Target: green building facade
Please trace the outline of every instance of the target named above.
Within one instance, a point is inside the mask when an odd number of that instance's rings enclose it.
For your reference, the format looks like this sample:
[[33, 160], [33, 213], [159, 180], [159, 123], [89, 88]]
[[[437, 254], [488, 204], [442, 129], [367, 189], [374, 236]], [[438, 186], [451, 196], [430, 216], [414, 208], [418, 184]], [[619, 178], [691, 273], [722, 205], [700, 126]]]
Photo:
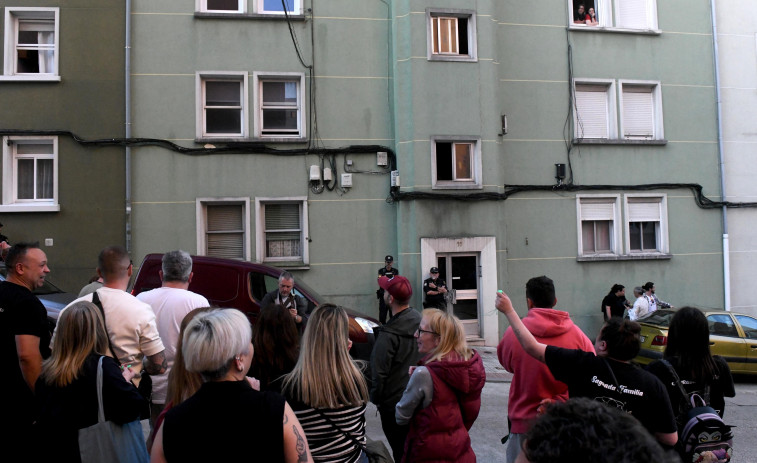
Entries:
[[556, 282], [558, 304], [591, 336], [601, 324], [600, 301], [614, 283], [624, 284], [630, 300], [632, 287], [655, 281], [660, 297], [678, 306], [722, 307], [724, 296], [720, 209], [706, 207], [706, 198], [720, 200], [710, 1], [594, 0], [585, 4], [597, 12], [597, 23], [575, 22], [578, 5], [571, 0], [532, 2], [438, 0], [357, 2], [344, 0], [133, 1], [130, 15], [132, 136], [153, 141], [131, 148], [131, 238], [135, 262], [148, 253], [181, 248], [190, 252], [260, 261], [289, 269], [332, 301], [376, 317], [376, 273], [388, 253], [416, 290], [412, 306], [422, 307], [422, 282], [436, 265], [456, 295], [449, 307], [462, 319], [472, 340], [494, 346], [505, 326], [493, 306], [496, 289], [506, 290], [525, 315], [525, 282], [532, 276], [547, 275]]

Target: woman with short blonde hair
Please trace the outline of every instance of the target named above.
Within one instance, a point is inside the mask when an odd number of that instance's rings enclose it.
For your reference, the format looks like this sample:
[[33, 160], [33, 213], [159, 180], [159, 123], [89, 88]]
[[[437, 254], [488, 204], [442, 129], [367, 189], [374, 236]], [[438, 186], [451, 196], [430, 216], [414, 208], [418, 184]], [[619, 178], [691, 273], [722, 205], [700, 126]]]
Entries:
[[282, 389], [300, 421], [309, 441], [314, 461], [343, 462], [356, 462], [367, 461], [363, 449], [365, 445], [365, 408], [369, 399], [368, 390], [363, 374], [358, 365], [350, 356], [349, 321], [346, 311], [342, 307], [327, 303], [319, 306], [310, 316], [303, 337], [299, 358], [292, 372], [285, 377]]
[[236, 309], [218, 309], [196, 315], [188, 325], [183, 336], [182, 353], [187, 370], [201, 374], [205, 382], [193, 396], [168, 411], [152, 445], [151, 462], [192, 461], [238, 461], [251, 458], [249, 448], [255, 448], [254, 461], [312, 462], [304, 432], [292, 410], [280, 395], [270, 392], [255, 390], [259, 386], [256, 380], [245, 376], [250, 367], [254, 353], [251, 341], [251, 329], [246, 316]]
[[410, 428], [405, 444], [403, 462], [431, 461], [468, 463], [476, 461], [468, 432], [479, 414], [481, 391], [485, 383], [485, 372], [480, 355], [467, 346], [464, 329], [459, 319], [450, 313], [435, 309], [425, 309], [422, 313], [422, 320], [415, 334], [419, 352], [425, 356], [418, 362], [420, 366], [411, 368], [411, 377], [404, 393], [396, 408], [396, 420], [399, 425], [409, 424]]

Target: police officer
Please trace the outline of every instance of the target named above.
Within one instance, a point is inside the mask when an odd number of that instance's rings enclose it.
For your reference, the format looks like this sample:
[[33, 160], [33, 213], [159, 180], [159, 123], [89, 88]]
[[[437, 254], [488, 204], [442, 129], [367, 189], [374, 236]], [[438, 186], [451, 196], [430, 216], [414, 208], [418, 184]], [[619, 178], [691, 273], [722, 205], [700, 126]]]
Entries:
[[[393, 268], [393, 256], [387, 255], [385, 258], [385, 265], [378, 270], [378, 278], [385, 276], [390, 279], [399, 274], [398, 268]], [[379, 303], [379, 320], [383, 325], [386, 321], [389, 308], [385, 305], [384, 298], [384, 289], [379, 288], [376, 293]]]
[[439, 277], [439, 269], [433, 266], [430, 270], [430, 278], [424, 280], [423, 289], [425, 296], [424, 308], [436, 308], [442, 310], [446, 310], [445, 294], [448, 292], [445, 281]]

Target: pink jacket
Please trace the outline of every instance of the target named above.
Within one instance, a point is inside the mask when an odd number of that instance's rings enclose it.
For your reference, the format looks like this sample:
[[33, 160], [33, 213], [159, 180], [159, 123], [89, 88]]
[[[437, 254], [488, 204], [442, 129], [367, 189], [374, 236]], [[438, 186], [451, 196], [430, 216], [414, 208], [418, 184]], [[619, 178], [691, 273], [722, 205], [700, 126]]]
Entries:
[[[508, 416], [511, 422], [510, 433], [523, 434], [529, 429], [531, 421], [536, 417], [536, 410], [542, 400], [547, 398], [564, 401], [568, 399], [568, 387], [562, 382], [555, 380], [546, 365], [527, 354], [523, 349], [514, 334], [512, 328], [508, 327], [497, 349], [498, 358], [503, 367], [513, 374], [508, 403]], [[593, 344], [580, 328], [574, 325], [567, 312], [552, 309], [532, 308], [523, 320], [525, 326], [540, 343], [571, 349], [579, 349], [589, 352], [595, 352]]]

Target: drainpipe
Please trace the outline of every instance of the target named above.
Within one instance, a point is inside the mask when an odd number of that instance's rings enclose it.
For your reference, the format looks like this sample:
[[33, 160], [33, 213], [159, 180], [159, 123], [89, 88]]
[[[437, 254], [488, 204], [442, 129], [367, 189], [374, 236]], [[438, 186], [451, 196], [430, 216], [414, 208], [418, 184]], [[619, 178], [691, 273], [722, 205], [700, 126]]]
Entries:
[[[125, 23], [126, 30], [125, 41], [125, 138], [130, 139], [132, 135], [131, 130], [131, 86], [130, 82], [131, 66], [130, 52], [131, 48], [131, 0], [126, 0], [125, 5], [126, 14]], [[125, 246], [128, 253], [131, 254], [131, 214], [132, 210], [131, 179], [131, 148], [127, 145], [125, 148], [125, 231]]]
[[[716, 8], [716, 0], [711, 0], [711, 8], [714, 62], [717, 117], [718, 157], [719, 157], [720, 177], [720, 181], [722, 200], [726, 201], [726, 192], [725, 171], [723, 153], [722, 108], [719, 68], [718, 36], [717, 31]], [[727, 215], [727, 206], [722, 206], [722, 224], [723, 234], [722, 238], [723, 256], [724, 284], [724, 307], [726, 311], [730, 311], [730, 276], [729, 241]]]

